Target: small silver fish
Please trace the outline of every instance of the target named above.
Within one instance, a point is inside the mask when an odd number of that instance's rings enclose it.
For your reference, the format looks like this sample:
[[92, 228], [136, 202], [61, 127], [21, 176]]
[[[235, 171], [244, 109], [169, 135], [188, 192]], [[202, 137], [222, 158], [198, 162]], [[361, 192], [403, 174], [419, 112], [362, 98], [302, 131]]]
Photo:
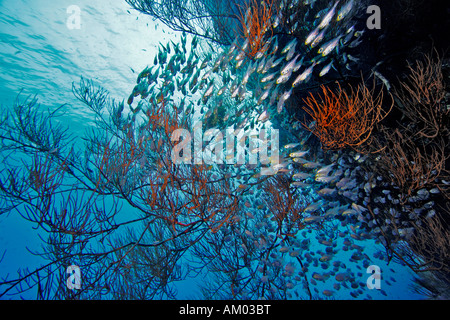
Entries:
[[236, 88], [232, 91], [231, 98], [233, 98], [237, 96], [239, 92], [240, 86], [236, 86]]
[[275, 59], [275, 56], [273, 56], [268, 60], [267, 61], [262, 71], [260, 72], [263, 74], [265, 74], [272, 66]]
[[264, 59], [262, 59], [258, 66], [256, 71], [258, 72], [256, 73], [261, 73], [266, 63], [266, 60]]
[[328, 73], [332, 65], [333, 61], [332, 61], [322, 69], [319, 75], [321, 77]]
[[268, 88], [267, 90], [263, 92], [263, 93], [258, 100], [258, 104], [261, 104], [269, 95], [271, 88]]
[[310, 48], [313, 48], [317, 46], [323, 39], [324, 38], [326, 29], [323, 29], [312, 42], [310, 46], [312, 47]]
[[285, 59], [281, 58], [277, 60], [273, 62], [273, 63], [270, 67], [270, 68], [274, 68], [275, 67], [280, 63], [281, 63], [281, 61]]
[[297, 39], [295, 37], [281, 52], [281, 54], [283, 54], [287, 52], [293, 47], [295, 47], [297, 43]]
[[217, 96], [221, 96], [223, 94], [227, 87], [227, 85], [224, 85], [222, 88], [221, 87], [217, 93]]
[[303, 164], [307, 162], [308, 162], [308, 161], [302, 158], [298, 157], [299, 158], [293, 158], [292, 160], [297, 163]]
[[354, 31], [355, 25], [351, 26], [346, 32], [346, 34], [343, 40], [343, 44], [347, 44], [352, 38], [354, 35]]
[[228, 51], [227, 54], [229, 56], [232, 54], [237, 47], [236, 42], [238, 40], [235, 40], [235, 42], [233, 42]]
[[287, 91], [281, 96], [277, 105], [277, 110], [279, 114], [282, 110], [282, 106], [283, 107], [285, 102], [290, 96], [292, 92], [292, 88], [288, 91]]
[[310, 186], [309, 184], [299, 181], [295, 181], [291, 183], [291, 185], [296, 186], [302, 188], [306, 188]]
[[292, 46], [288, 52], [286, 56], [286, 61], [290, 61], [294, 55], [295, 53], [295, 46]]
[[282, 74], [281, 76], [277, 78], [276, 83], [277, 84], [279, 84], [284, 83], [288, 81], [292, 74], [292, 69], [290, 72], [286, 74]]
[[278, 38], [276, 38], [272, 48], [271, 49], [270, 54], [275, 54], [278, 50]]
[[258, 121], [264, 122], [268, 120], [270, 118], [270, 114], [266, 111], [265, 111], [258, 117]]
[[296, 147], [301, 144], [299, 143], [291, 143], [284, 146], [285, 149], [291, 149]]
[[268, 44], [267, 44], [259, 50], [255, 55], [255, 60], [258, 60], [262, 58], [268, 49]]
[[236, 61], [240, 61], [243, 60], [244, 56], [245, 58], [245, 51], [241, 50], [236, 56], [235, 59]]
[[281, 71], [281, 75], [283, 75], [287, 74], [292, 73], [293, 70], [297, 60], [300, 56], [300, 54], [298, 54], [295, 58], [290, 61]]
[[304, 57], [304, 55], [301, 60], [293, 67], [293, 72], [297, 72], [301, 67], [303, 63]]
[[307, 37], [305, 41], [305, 45], [309, 45], [317, 36], [319, 33], [319, 29], [318, 27], [312, 31]]
[[305, 151], [299, 151], [291, 153], [288, 155], [292, 158], [298, 158], [303, 157], [310, 152], [309, 151], [309, 150]]
[[271, 81], [273, 82], [268, 82], [264, 85], [263, 90], [266, 90], [272, 87], [275, 82], [276, 81]]
[[304, 180], [308, 179], [309, 178], [312, 176], [310, 173], [300, 172], [301, 173], [297, 173], [293, 175], [293, 179]]
[[336, 192], [336, 190], [331, 188], [324, 188], [320, 190], [319, 189], [318, 194], [319, 194], [323, 196], [326, 195], [331, 195]]
[[247, 83], [250, 76], [254, 71], [256, 69], [252, 66], [250, 66], [247, 70], [242, 80], [242, 84], [245, 85]]
[[327, 55], [336, 48], [336, 47], [339, 43], [341, 36], [339, 36], [334, 39], [328, 42], [321, 47], [318, 51], [319, 54], [322, 54], [322, 56], [326, 56]]
[[203, 75], [201, 79], [204, 80], [208, 79], [211, 75], [212, 73], [212, 69], [210, 70]]
[[319, 29], [323, 29], [324, 27], [328, 26], [332, 19], [335, 13], [335, 10], [337, 6], [339, 3], [339, 1], [337, 1], [334, 5], [322, 20], [318, 27]]
[[336, 178], [332, 176], [316, 176], [315, 179], [315, 181], [324, 183], [328, 183], [332, 181], [332, 180]]
[[350, 0], [343, 6], [341, 8], [338, 12], [338, 15], [336, 21], [341, 21], [351, 10], [353, 8], [354, 0]]
[[317, 211], [322, 205], [322, 202], [319, 202], [311, 204], [304, 209], [304, 212], [309, 213]]
[[244, 83], [243, 85], [242, 83], [239, 87], [238, 98], [239, 96], [239, 101], [243, 101], [245, 97], [246, 92], [245, 87]]
[[320, 166], [320, 163], [314, 162], [310, 161], [312, 162], [307, 162], [303, 164], [303, 167], [308, 168], [316, 168]]
[[278, 95], [278, 92], [280, 87], [278, 85], [275, 90], [272, 93], [269, 104], [272, 105], [274, 104], [276, 99], [277, 99]]
[[261, 82], [264, 83], [273, 79], [277, 73], [275, 72], [273, 73], [268, 75], [261, 79]]
[[314, 67], [317, 63], [315, 62], [301, 74], [296, 78], [292, 85], [292, 87], [296, 87], [297, 86], [302, 82], [306, 80], [311, 74]]
[[324, 176], [328, 175], [329, 171], [330, 172], [332, 168], [335, 164], [333, 163], [329, 164], [331, 165], [327, 165], [318, 169], [316, 173], [316, 177], [321, 175]]
[[358, 39], [353, 40], [348, 46], [351, 48], [354, 48], [358, 46], [361, 42], [362, 44], [362, 40]]
[[214, 88], [214, 84], [212, 82], [211, 84], [205, 92], [204, 97], [205, 98], [209, 97], [212, 93]]

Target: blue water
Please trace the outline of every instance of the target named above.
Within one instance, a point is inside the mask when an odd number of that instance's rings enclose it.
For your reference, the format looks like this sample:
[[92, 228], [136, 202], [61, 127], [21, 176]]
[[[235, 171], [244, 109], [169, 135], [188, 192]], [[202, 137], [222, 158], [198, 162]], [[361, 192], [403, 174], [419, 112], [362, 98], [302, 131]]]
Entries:
[[[127, 98], [134, 85], [137, 75], [144, 67], [152, 62], [159, 42], [181, 36], [148, 17], [131, 10], [124, 1], [88, 0], [77, 1], [76, 5], [81, 9], [81, 28], [70, 30], [66, 24], [69, 15], [66, 10], [74, 2], [66, 0], [19, 0], [15, 1], [0, 1], [0, 106], [9, 109], [21, 89], [23, 96], [36, 94], [43, 108], [55, 108], [62, 104], [67, 104], [67, 114], [59, 120], [64, 122], [75, 135], [82, 135], [91, 123], [93, 115], [75, 99], [71, 91], [73, 82], [78, 83], [81, 76], [94, 81], [110, 92], [112, 98], [121, 100]], [[40, 250], [41, 242], [31, 224], [26, 222], [15, 212], [7, 216], [0, 216], [0, 257], [6, 249], [4, 258], [0, 265], [0, 276], [15, 276], [18, 269], [32, 269], [41, 263], [40, 258], [30, 254], [28, 250]], [[373, 262], [381, 267], [383, 279], [396, 279], [389, 286], [382, 284], [385, 294], [375, 290], [367, 290], [360, 298], [370, 296], [375, 299], [418, 299], [422, 297], [411, 291], [410, 286], [413, 274], [408, 268], [392, 262], [388, 265], [383, 261], [374, 258]], [[177, 298], [199, 298], [199, 292], [195, 287], [204, 281], [203, 277], [183, 281], [177, 285], [179, 293]], [[383, 248], [372, 241], [366, 241], [364, 254], [370, 255]], [[334, 295], [335, 299], [353, 299], [345, 289]], [[365, 282], [368, 276], [365, 269], [361, 268], [362, 277], [357, 282]], [[339, 257], [341, 261], [346, 261], [351, 253], [342, 252]], [[34, 293], [28, 292], [20, 296], [27, 298], [34, 298]], [[18, 299], [19, 295], [5, 297]], [[319, 285], [319, 292], [324, 289]]]

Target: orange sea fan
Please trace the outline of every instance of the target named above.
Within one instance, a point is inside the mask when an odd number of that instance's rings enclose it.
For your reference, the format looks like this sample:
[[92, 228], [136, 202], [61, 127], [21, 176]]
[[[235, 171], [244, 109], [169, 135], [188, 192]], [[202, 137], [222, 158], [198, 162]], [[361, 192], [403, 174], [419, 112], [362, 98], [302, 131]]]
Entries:
[[267, 35], [272, 36], [273, 30], [271, 18], [276, 13], [274, 4], [274, 0], [263, 0], [259, 1], [255, 0], [251, 0], [248, 4], [244, 11], [240, 9], [240, 15], [239, 19], [242, 26], [242, 37], [248, 40], [248, 45], [245, 51], [248, 57], [254, 58], [258, 52], [263, 54], [268, 50], [268, 46], [266, 46], [265, 36]]
[[325, 149], [342, 149], [347, 147], [351, 147], [361, 152], [363, 144], [368, 143], [375, 125], [383, 119], [390, 112], [392, 105], [388, 111], [384, 112], [382, 108], [383, 93], [382, 91], [375, 97], [373, 89], [369, 90], [363, 83], [355, 89], [351, 88], [349, 94], [339, 86], [336, 93], [330, 89], [322, 85], [322, 94], [316, 98], [312, 93], [304, 101], [306, 104], [305, 111], [312, 117], [315, 124], [312, 128], [304, 124], [307, 129], [313, 132], [320, 140]]

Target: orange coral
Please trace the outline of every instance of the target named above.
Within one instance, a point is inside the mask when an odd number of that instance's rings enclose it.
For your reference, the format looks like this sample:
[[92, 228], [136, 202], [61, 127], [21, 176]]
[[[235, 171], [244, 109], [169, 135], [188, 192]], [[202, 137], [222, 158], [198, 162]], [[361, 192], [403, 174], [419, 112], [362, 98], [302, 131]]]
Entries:
[[273, 32], [272, 23], [271, 19], [275, 12], [274, 0], [263, 0], [259, 2], [256, 0], [252, 0], [248, 4], [243, 15], [244, 10], [240, 10], [240, 15], [239, 19], [242, 26], [242, 37], [248, 40], [246, 51], [247, 56], [251, 58], [255, 57], [258, 52], [264, 54], [268, 49], [267, 41], [263, 40], [266, 34], [270, 34], [269, 39]]
[[95, 165], [98, 169], [100, 174], [96, 182], [96, 187], [114, 189], [133, 206], [141, 209], [154, 219], [163, 221], [169, 225], [175, 234], [187, 233], [197, 225], [202, 224], [206, 226], [213, 232], [217, 232], [224, 224], [228, 223], [239, 207], [238, 197], [233, 194], [228, 180], [211, 180], [210, 167], [204, 164], [194, 165], [187, 164], [175, 165], [172, 160], [171, 152], [177, 142], [172, 140], [172, 134], [175, 130], [185, 127], [189, 127], [186, 119], [179, 119], [165, 98], [161, 95], [157, 101], [152, 101], [144, 112], [147, 122], [137, 130], [132, 123], [126, 125], [122, 132], [121, 139], [113, 139], [105, 143], [99, 143], [96, 152], [99, 156]]
[[304, 101], [307, 106], [303, 108], [313, 119], [315, 125], [311, 128], [305, 124], [303, 125], [319, 138], [322, 144], [325, 149], [342, 149], [348, 147], [361, 149], [362, 144], [368, 143], [375, 125], [386, 117], [392, 107], [386, 112], [383, 112], [381, 104], [383, 97], [382, 90], [375, 98], [373, 90], [369, 90], [363, 83], [355, 89], [351, 88], [349, 94], [339, 86], [337, 93], [322, 85], [322, 94], [318, 98], [314, 97], [312, 93]]
[[304, 210], [306, 206], [304, 201], [298, 195], [294, 194], [291, 188], [289, 180], [285, 176], [277, 175], [268, 179], [263, 186], [265, 193], [264, 199], [270, 212], [273, 214], [273, 218], [276, 222], [278, 226], [277, 235], [294, 236], [297, 232], [305, 227], [304, 221]]

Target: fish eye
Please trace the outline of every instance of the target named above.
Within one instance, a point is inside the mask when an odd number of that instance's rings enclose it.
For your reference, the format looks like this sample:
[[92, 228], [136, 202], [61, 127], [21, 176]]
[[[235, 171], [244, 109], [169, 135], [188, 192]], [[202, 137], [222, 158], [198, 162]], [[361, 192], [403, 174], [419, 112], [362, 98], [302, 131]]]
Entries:
[[342, 14], [339, 14], [337, 18], [337, 22], [338, 21], [342, 20], [343, 16]]
[[324, 51], [324, 49], [322, 46], [318, 51], [319, 55], [320, 54]]

